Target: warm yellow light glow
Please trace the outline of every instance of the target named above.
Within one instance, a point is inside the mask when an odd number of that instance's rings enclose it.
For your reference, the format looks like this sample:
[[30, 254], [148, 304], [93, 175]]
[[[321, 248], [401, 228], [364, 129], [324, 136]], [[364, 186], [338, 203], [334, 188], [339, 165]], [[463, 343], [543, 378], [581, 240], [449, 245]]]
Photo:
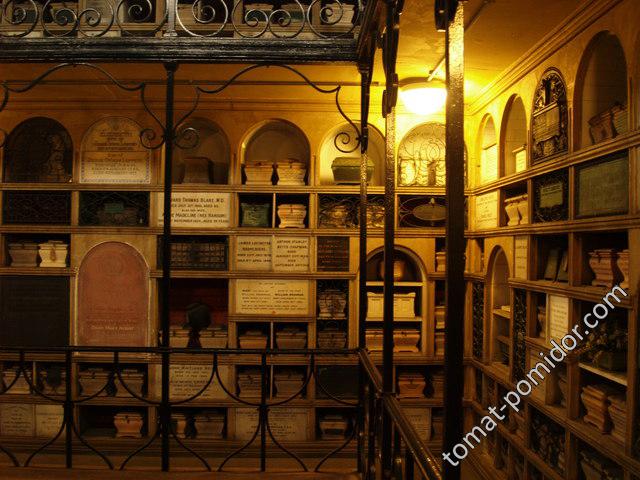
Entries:
[[447, 96], [447, 92], [445, 88], [436, 83], [432, 84], [425, 81], [423, 82], [413, 82], [400, 87], [399, 95], [406, 109], [415, 114], [424, 115], [428, 115], [442, 111], [445, 105]]

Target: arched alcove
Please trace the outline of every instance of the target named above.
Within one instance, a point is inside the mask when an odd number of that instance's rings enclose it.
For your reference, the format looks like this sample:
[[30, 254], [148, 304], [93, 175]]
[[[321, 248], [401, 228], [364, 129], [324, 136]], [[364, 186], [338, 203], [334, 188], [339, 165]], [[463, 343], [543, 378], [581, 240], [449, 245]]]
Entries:
[[478, 135], [478, 148], [480, 163], [480, 183], [483, 184], [497, 179], [499, 174], [498, 169], [498, 149], [495, 124], [492, 115], [488, 114], [484, 117]]
[[4, 182], [30, 182], [63, 183], [70, 182], [72, 178], [73, 150], [72, 139], [64, 126], [55, 120], [45, 117], [34, 117], [24, 121], [14, 128], [7, 138], [4, 154]]
[[525, 108], [521, 97], [514, 95], [509, 100], [505, 109], [501, 131], [501, 146], [500, 150], [503, 175], [507, 176], [524, 170], [527, 166], [527, 122]]
[[491, 321], [490, 329], [491, 335], [490, 354], [491, 362], [508, 369], [510, 364], [512, 340], [511, 335], [511, 310], [510, 291], [508, 281], [510, 275], [507, 257], [502, 247], [497, 247], [492, 253], [489, 264], [488, 277], [490, 282], [489, 289], [490, 308], [489, 313]]
[[[291, 179], [287, 178], [288, 185], [299, 184], [303, 185], [307, 183], [310, 161], [310, 146], [305, 134], [295, 125], [285, 120], [273, 119], [262, 123], [250, 130], [242, 143], [241, 162], [245, 170], [243, 183], [262, 184], [277, 184], [279, 180], [276, 173], [278, 165], [294, 165], [301, 177]], [[247, 166], [254, 168], [247, 183]], [[271, 181], [267, 180], [271, 168], [272, 172]], [[284, 183], [280, 179], [280, 184]], [[251, 177], [255, 178], [255, 182]]]
[[617, 36], [609, 32], [602, 32], [595, 36], [585, 51], [578, 72], [576, 83], [575, 109], [576, 113], [576, 148], [584, 148], [591, 145], [614, 137], [628, 130], [627, 68], [624, 50]]
[[183, 147], [174, 149], [173, 183], [196, 183], [225, 184], [229, 183], [230, 159], [230, 150], [228, 138], [223, 130], [214, 122], [204, 118], [194, 118], [187, 121], [181, 128], [179, 132], [179, 144]]
[[[319, 183], [323, 185], [332, 185], [338, 183], [359, 183], [360, 148], [357, 144], [357, 135], [349, 124], [345, 123], [330, 130], [325, 136], [320, 147], [318, 167]], [[369, 136], [368, 153], [369, 159], [372, 164], [373, 171], [369, 185], [380, 186], [384, 184], [384, 164], [385, 142], [382, 133], [373, 126], [369, 124]], [[345, 161], [350, 158], [355, 160], [352, 164], [357, 166], [346, 165]], [[342, 152], [337, 148], [336, 144], [343, 150], [347, 151], [354, 150], [353, 152], [347, 153]], [[344, 171], [334, 172], [334, 168], [340, 168]]]

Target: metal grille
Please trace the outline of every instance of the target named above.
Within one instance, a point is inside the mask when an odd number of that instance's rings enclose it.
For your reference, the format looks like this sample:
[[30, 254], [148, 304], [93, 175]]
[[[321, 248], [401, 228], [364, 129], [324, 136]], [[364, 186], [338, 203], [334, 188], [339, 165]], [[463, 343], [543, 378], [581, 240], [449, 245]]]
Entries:
[[89, 226], [148, 226], [149, 216], [149, 192], [80, 192], [80, 225]]
[[3, 210], [3, 223], [8, 224], [51, 224], [66, 225], [70, 224], [71, 208], [71, 192], [33, 192], [11, 191], [4, 193]]
[[[171, 264], [172, 268], [185, 269], [218, 270], [228, 270], [228, 241], [226, 237], [180, 237], [172, 240], [171, 247]], [[158, 264], [161, 265], [162, 253], [162, 238], [158, 238]]]
[[524, 378], [526, 365], [526, 347], [525, 343], [527, 306], [526, 291], [517, 289], [514, 292], [514, 319], [513, 330], [514, 352], [514, 366], [513, 375], [515, 381]]
[[472, 317], [473, 323], [473, 356], [482, 361], [483, 353], [484, 331], [483, 332], [484, 314], [484, 283], [475, 282], [472, 287], [472, 303], [473, 313]]

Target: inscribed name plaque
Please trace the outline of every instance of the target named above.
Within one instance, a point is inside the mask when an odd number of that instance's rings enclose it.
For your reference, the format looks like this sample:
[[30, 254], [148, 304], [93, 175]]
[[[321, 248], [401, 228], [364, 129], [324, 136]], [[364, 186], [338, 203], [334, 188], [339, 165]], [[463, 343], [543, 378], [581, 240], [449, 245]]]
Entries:
[[481, 229], [496, 228], [498, 225], [498, 214], [499, 192], [496, 191], [482, 195], [476, 197], [475, 201], [476, 211], [476, 228]]
[[[172, 364], [170, 368], [170, 396], [172, 401], [180, 401], [191, 397], [201, 391], [209, 381], [211, 377], [212, 365], [186, 364]], [[222, 399], [226, 399], [227, 395], [221, 387], [217, 377], [214, 376], [213, 380], [197, 399], [201, 400]], [[230, 388], [229, 381], [230, 366], [218, 366], [219, 375], [224, 383], [226, 388]], [[160, 385], [160, 370], [158, 369], [157, 385]]]
[[5, 436], [33, 436], [35, 432], [34, 404], [0, 404], [0, 435]]
[[36, 436], [53, 438], [58, 432], [62, 426], [64, 415], [63, 405], [35, 405], [35, 432]]
[[[227, 193], [205, 192], [196, 193], [194, 192], [178, 192], [172, 194], [171, 217], [172, 227], [195, 228], [225, 228], [230, 226], [230, 216], [231, 194]], [[158, 224], [163, 226], [163, 199], [164, 195], [161, 192], [158, 196], [159, 213]]]
[[151, 151], [143, 146], [140, 139], [141, 128], [135, 121], [122, 117], [111, 117], [96, 122], [85, 135], [81, 149], [80, 162], [80, 183], [119, 184], [149, 184], [151, 180]]
[[420, 439], [424, 441], [430, 441], [432, 434], [432, 426], [431, 409], [427, 408], [403, 408], [403, 411], [414, 428]]
[[[297, 441], [304, 441], [308, 440], [309, 413], [306, 409], [298, 408], [273, 408], [269, 410], [268, 419], [271, 432], [276, 440], [288, 442]], [[248, 440], [252, 438], [258, 426], [258, 410], [251, 408], [240, 408], [236, 410], [236, 420], [235, 424], [236, 440]]]
[[293, 237], [275, 236], [273, 250], [273, 271], [296, 272], [304, 272], [309, 270], [309, 237]]
[[498, 157], [497, 144], [486, 148], [482, 149], [481, 162], [481, 181], [485, 183], [496, 180], [498, 177]]
[[550, 295], [548, 297], [548, 308], [549, 330], [549, 338], [559, 341], [567, 334], [569, 326], [569, 298], [560, 296]]
[[349, 237], [333, 237], [323, 236], [317, 238], [317, 271], [342, 272], [348, 272], [350, 260], [349, 255], [349, 245], [350, 241]]
[[145, 261], [136, 249], [127, 244], [119, 242], [106, 242], [96, 246], [87, 253], [79, 268], [78, 281], [77, 344], [82, 345], [127, 346], [144, 346], [148, 344], [149, 306], [149, 269]]
[[262, 315], [298, 315], [305, 316], [309, 315], [310, 282], [306, 280], [282, 280], [276, 279], [268, 280], [237, 279], [236, 284], [235, 310], [237, 314]]
[[268, 236], [237, 236], [236, 261], [236, 268], [240, 270], [265, 271], [270, 271], [272, 264], [272, 237]]
[[528, 279], [528, 272], [529, 244], [528, 237], [524, 236], [516, 236], [514, 240], [514, 272], [515, 278], [522, 279]]
[[45, 276], [9, 276], [0, 278], [0, 345], [11, 346], [63, 346], [69, 344], [69, 319], [70, 311], [69, 288], [69, 277]]
[[577, 216], [582, 217], [619, 214], [628, 213], [629, 204], [629, 158], [624, 154], [614, 159], [576, 168], [576, 177], [577, 189], [576, 200]]

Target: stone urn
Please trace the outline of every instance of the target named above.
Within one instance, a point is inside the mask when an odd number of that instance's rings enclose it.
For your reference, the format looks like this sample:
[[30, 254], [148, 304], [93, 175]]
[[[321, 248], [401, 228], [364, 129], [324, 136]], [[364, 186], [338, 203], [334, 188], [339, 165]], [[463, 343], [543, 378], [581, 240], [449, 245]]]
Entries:
[[305, 185], [305, 177], [307, 170], [307, 168], [305, 164], [295, 159], [287, 159], [282, 161], [278, 161], [276, 164], [276, 171], [278, 179], [277, 184], [280, 185], [289, 185], [298, 186]]
[[511, 198], [505, 199], [504, 203], [504, 207], [507, 218], [507, 226], [516, 226], [520, 224], [520, 215], [518, 209], [518, 202], [517, 198]]
[[198, 184], [209, 184], [213, 183], [213, 178], [211, 170], [211, 160], [207, 157], [195, 156], [185, 157], [184, 164], [184, 174], [181, 183]]
[[272, 185], [273, 164], [268, 162], [247, 162], [244, 167], [246, 179], [245, 185]]
[[346, 293], [336, 289], [329, 289], [319, 292], [318, 296], [319, 318], [328, 319], [345, 319], [346, 317], [345, 311], [347, 303]]
[[612, 288], [617, 279], [617, 267], [616, 262], [617, 256], [614, 249], [597, 249], [589, 253], [589, 265], [594, 274], [595, 278], [591, 282], [593, 286], [600, 286], [608, 288]]
[[436, 272], [445, 272], [446, 270], [446, 251], [439, 251], [435, 253], [436, 263]]
[[628, 249], [618, 252], [617, 261], [617, 266], [623, 277], [623, 279], [620, 283], [620, 287], [624, 289], [629, 289], [629, 258], [630, 254]]
[[529, 224], [529, 210], [528, 206], [529, 204], [528, 199], [528, 195], [524, 194], [513, 198], [516, 204], [518, 212], [520, 217], [519, 224]]
[[34, 243], [9, 243], [8, 248], [11, 260], [10, 267], [26, 268], [37, 267], [38, 246]]
[[116, 438], [141, 438], [142, 436], [143, 419], [142, 414], [135, 412], [122, 412], [114, 415], [114, 425], [116, 428]]
[[49, 241], [49, 242], [38, 244], [40, 259], [41, 257], [40, 267], [52, 267], [65, 268], [67, 265], [68, 245], [60, 241]]
[[307, 209], [304, 204], [280, 204], [277, 209], [277, 213], [280, 220], [279, 228], [305, 228], [304, 220], [306, 219]]

